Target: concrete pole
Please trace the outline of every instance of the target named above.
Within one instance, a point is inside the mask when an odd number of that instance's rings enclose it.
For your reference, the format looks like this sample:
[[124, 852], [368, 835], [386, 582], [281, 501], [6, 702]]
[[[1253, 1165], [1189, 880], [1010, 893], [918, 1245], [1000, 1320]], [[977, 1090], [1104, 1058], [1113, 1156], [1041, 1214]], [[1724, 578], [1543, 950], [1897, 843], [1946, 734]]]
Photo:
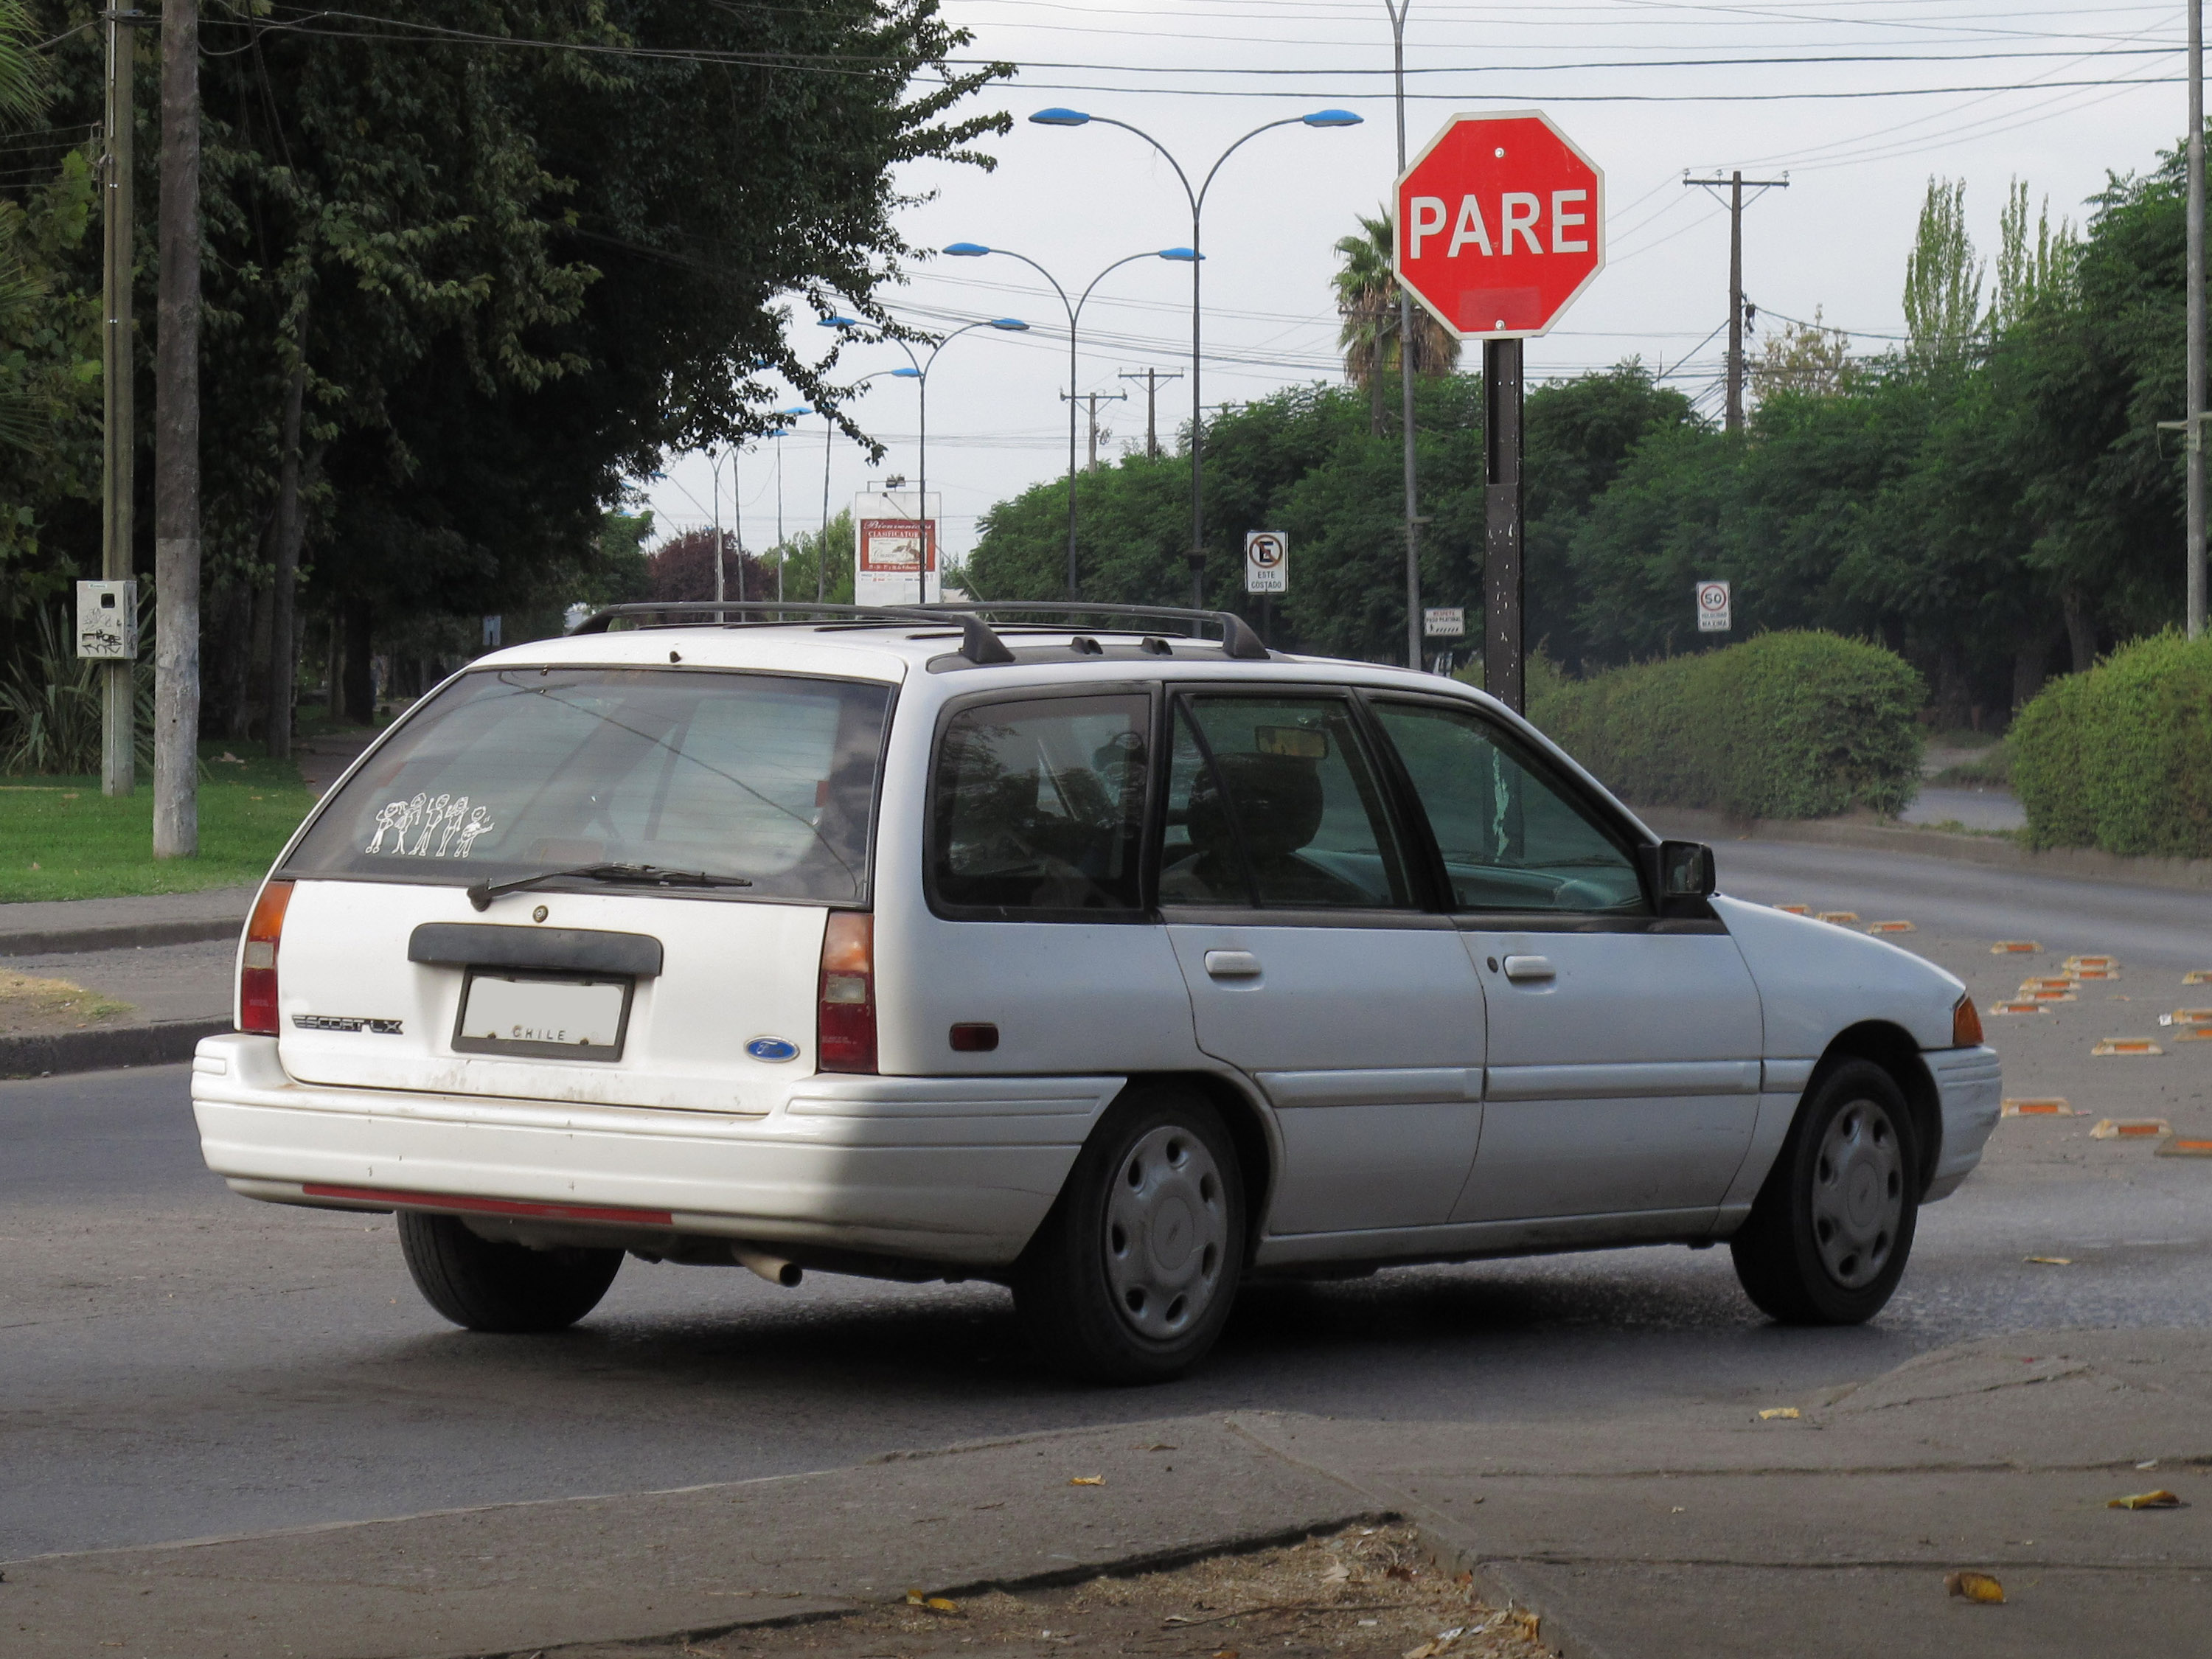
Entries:
[[2193, 641], [2203, 632], [2207, 608], [2205, 459], [2203, 424], [2205, 420], [2207, 327], [2204, 248], [2205, 191], [2203, 23], [2202, 0], [2190, 0], [2188, 26], [2189, 131], [2186, 154], [2186, 279], [2188, 286], [2186, 320], [2186, 634]]
[[[136, 12], [110, 11], [107, 15], [103, 192], [103, 347], [104, 438], [102, 486], [102, 579], [126, 581], [133, 577], [135, 474], [132, 299], [135, 146], [135, 117], [132, 82]], [[135, 788], [135, 665], [126, 660], [101, 665], [102, 708], [101, 788], [106, 796], [129, 796]]]
[[155, 431], [156, 695], [153, 853], [157, 859], [197, 856], [199, 843], [197, 805], [201, 575], [198, 358], [200, 311], [198, 0], [166, 0], [162, 17], [162, 118]]
[[1744, 380], [1742, 258], [1742, 176], [1740, 169], [1731, 173], [1731, 226], [1729, 283], [1729, 307], [1725, 429], [1732, 434], [1740, 431], [1743, 424], [1743, 384]]
[[[1406, 596], [1407, 611], [1407, 665], [1417, 670], [1424, 664], [1423, 614], [1419, 564], [1413, 348], [1414, 311], [1409, 292], [1401, 284], [1399, 291]], [[1401, 176], [1407, 166], [1406, 108], [1404, 79], [1404, 27], [1411, 0], [1388, 5], [1393, 23], [1397, 164]]]

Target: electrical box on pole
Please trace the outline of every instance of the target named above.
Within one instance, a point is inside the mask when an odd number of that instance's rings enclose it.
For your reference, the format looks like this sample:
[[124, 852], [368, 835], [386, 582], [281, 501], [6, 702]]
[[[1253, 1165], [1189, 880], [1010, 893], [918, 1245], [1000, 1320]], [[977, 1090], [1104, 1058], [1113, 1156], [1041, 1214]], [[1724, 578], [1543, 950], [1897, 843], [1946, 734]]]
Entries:
[[1603, 175], [1541, 112], [1455, 116], [1401, 173], [1394, 197], [1394, 269], [1401, 284], [1442, 325], [1461, 338], [1484, 341], [1486, 471], [1485, 686], [1517, 712], [1524, 706], [1522, 447], [1522, 340], [1545, 334], [1597, 275], [1604, 262]]

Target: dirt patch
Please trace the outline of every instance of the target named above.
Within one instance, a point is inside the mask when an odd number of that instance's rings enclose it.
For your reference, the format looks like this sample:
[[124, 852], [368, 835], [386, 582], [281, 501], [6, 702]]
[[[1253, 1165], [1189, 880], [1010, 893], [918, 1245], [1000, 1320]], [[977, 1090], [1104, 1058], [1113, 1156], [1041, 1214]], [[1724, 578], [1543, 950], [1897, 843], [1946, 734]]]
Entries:
[[923, 1605], [901, 1605], [823, 1620], [667, 1644], [562, 1649], [565, 1659], [992, 1659], [1071, 1654], [1161, 1656], [1168, 1659], [1552, 1659], [1533, 1616], [1481, 1603], [1466, 1583], [1431, 1567], [1409, 1527], [1355, 1528], [1291, 1547], [1210, 1559], [1182, 1568], [1015, 1594], [995, 1591], [929, 1605], [934, 1589], [917, 1586]]
[[132, 1012], [131, 1006], [64, 980], [33, 977], [0, 969], [0, 1036], [40, 1035], [83, 1029], [112, 1021]]

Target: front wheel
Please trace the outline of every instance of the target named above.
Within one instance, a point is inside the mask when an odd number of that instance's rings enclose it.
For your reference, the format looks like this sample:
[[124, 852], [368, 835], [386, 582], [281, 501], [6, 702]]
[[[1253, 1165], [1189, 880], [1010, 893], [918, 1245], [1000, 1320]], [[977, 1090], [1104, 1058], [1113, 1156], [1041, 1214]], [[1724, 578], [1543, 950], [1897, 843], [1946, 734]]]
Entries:
[[1198, 1364], [1219, 1334], [1241, 1279], [1245, 1227], [1240, 1170], [1226, 1129], [1214, 1108], [1191, 1091], [1142, 1087], [1115, 1103], [1086, 1143], [1056, 1203], [1018, 1264], [1013, 1283], [1018, 1310], [1036, 1346], [1054, 1366], [1084, 1380], [1115, 1384], [1170, 1380]]
[[564, 1329], [589, 1313], [601, 1300], [623, 1262], [623, 1250], [564, 1247], [544, 1250], [483, 1239], [454, 1216], [402, 1211], [398, 1219], [404, 1256], [417, 1288], [434, 1309], [452, 1322], [468, 1329], [489, 1333], [543, 1333]]
[[1837, 1325], [1863, 1323], [1885, 1306], [1902, 1275], [1915, 1235], [1920, 1186], [1918, 1154], [1905, 1098], [1890, 1074], [1871, 1061], [1853, 1060], [1826, 1074], [1802, 1109], [1731, 1249], [1739, 1279], [1752, 1301], [1771, 1317], [1787, 1323]]

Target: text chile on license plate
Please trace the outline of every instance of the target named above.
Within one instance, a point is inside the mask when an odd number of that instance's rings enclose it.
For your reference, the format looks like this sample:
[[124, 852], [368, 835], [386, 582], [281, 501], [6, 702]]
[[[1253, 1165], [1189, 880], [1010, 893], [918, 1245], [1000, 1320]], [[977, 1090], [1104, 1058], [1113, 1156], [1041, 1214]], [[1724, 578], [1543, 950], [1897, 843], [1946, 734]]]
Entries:
[[473, 969], [466, 981], [453, 1041], [456, 1051], [558, 1060], [615, 1060], [622, 1057], [634, 981], [629, 979], [503, 969]]

